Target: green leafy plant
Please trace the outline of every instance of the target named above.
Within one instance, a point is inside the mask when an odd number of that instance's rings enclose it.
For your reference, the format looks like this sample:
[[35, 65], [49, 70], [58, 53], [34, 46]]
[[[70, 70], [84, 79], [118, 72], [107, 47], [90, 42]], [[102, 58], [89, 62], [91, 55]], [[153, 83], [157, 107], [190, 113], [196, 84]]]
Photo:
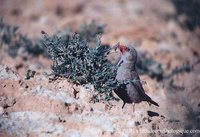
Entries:
[[4, 22], [2, 16], [0, 19], [0, 39], [1, 41], [0, 46], [4, 45], [2, 44], [6, 45], [7, 50], [9, 55], [12, 57], [16, 57], [18, 54], [19, 49], [21, 48], [26, 52], [33, 55], [38, 55], [44, 52], [44, 49], [41, 44], [40, 40], [37, 40], [34, 45], [31, 39], [30, 39], [26, 36], [22, 34], [18, 31], [18, 27], [17, 26], [13, 26], [9, 25]]
[[104, 33], [106, 25], [104, 24], [99, 24], [94, 21], [90, 22], [92, 23], [86, 24], [86, 23], [80, 27], [80, 30], [78, 32], [81, 38], [86, 40], [86, 41], [91, 43], [92, 42], [96, 43], [97, 41], [97, 37], [98, 35], [102, 35]]
[[110, 47], [102, 45], [99, 38], [98, 40], [97, 38], [96, 47], [92, 48], [89, 47], [89, 44], [86, 39], [82, 37], [78, 33], [65, 35], [60, 37], [56, 36], [49, 37], [48, 34], [42, 31], [44, 37], [43, 42], [49, 54], [53, 60], [53, 64], [52, 68], [55, 75], [63, 76], [69, 78], [73, 83], [78, 84], [90, 84], [94, 85], [95, 90], [94, 99], [98, 100], [102, 99], [107, 100], [113, 99], [111, 93], [113, 89], [117, 87], [117, 83], [115, 79], [116, 73], [116, 66], [108, 61], [106, 58], [110, 51]]

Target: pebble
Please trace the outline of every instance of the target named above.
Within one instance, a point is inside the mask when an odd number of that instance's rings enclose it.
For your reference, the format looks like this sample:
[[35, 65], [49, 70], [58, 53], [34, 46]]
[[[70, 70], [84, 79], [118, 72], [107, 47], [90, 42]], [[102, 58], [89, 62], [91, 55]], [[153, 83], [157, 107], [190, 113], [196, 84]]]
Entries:
[[1, 116], [4, 112], [4, 108], [0, 106], [0, 114]]

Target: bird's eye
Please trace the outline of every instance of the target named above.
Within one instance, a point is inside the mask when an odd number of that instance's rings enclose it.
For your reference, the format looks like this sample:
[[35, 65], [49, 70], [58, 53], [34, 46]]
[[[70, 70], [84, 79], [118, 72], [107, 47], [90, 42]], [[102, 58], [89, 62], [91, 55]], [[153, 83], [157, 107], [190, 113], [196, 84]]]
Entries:
[[127, 47], [127, 51], [130, 51], [129, 47], [128, 49]]

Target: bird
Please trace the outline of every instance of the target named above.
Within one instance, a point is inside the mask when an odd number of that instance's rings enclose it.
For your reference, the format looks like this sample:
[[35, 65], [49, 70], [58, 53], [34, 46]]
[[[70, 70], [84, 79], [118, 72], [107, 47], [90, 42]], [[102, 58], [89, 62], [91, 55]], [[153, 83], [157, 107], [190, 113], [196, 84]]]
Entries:
[[121, 57], [117, 64], [117, 70], [116, 79], [117, 81], [122, 83], [125, 81], [132, 81], [125, 84], [120, 84], [114, 91], [121, 100], [123, 100], [123, 104], [122, 109], [123, 109], [126, 103], [131, 104], [133, 104], [133, 112], [135, 109], [135, 104], [144, 101], [148, 102], [149, 105], [153, 104], [154, 105], [158, 107], [159, 107], [158, 103], [157, 103], [150, 98], [145, 92], [141, 81], [138, 73], [136, 70], [137, 52], [133, 46], [131, 45], [118, 45], [118, 47], [121, 53]]

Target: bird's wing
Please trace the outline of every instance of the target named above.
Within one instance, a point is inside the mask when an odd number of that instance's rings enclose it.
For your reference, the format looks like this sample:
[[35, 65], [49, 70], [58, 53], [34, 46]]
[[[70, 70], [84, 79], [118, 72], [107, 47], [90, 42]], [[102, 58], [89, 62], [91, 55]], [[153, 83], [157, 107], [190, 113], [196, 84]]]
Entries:
[[142, 98], [146, 101], [150, 101], [152, 99], [146, 94], [145, 93], [145, 92], [141, 83], [140, 80], [138, 73], [135, 71], [134, 71], [130, 74], [132, 74], [132, 78], [136, 79], [134, 80], [137, 80], [132, 83], [136, 90]]
[[132, 83], [138, 93], [144, 100], [145, 101], [146, 101], [150, 103], [156, 105], [154, 106], [159, 106], [158, 103], [157, 103], [150, 98], [145, 92], [141, 83], [140, 80], [138, 73], [135, 71], [132, 72], [132, 77], [136, 79], [136, 81]]

